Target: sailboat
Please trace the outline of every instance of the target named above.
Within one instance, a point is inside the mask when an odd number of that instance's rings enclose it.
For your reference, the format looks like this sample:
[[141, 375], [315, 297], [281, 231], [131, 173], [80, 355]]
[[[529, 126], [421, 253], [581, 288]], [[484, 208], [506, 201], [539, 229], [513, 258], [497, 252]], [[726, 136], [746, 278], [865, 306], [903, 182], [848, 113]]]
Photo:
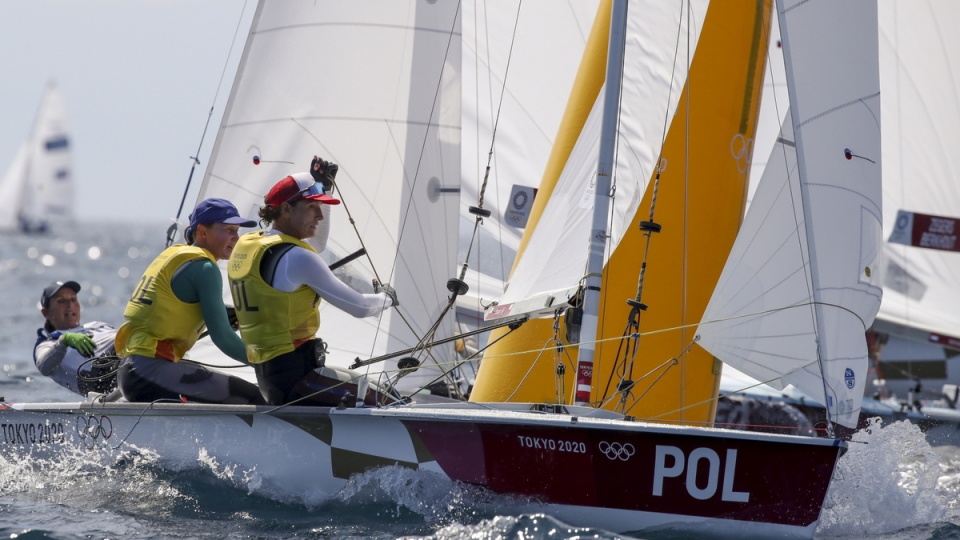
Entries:
[[[842, 439], [747, 433], [704, 426], [644, 422], [633, 415], [593, 406], [576, 385], [570, 399], [527, 402], [429, 400], [416, 393], [395, 403], [344, 402], [331, 407], [270, 407], [173, 403], [0, 403], [0, 455], [55, 456], [61, 452], [87, 451], [109, 456], [125, 451], [146, 452], [179, 469], [198, 461], [228, 468], [245, 487], [290, 499], [334, 495], [352, 476], [385, 466], [406, 467], [529, 501], [525, 508], [537, 508], [569, 523], [627, 532], [659, 527], [759, 535], [813, 536], [838, 457], [847, 446]], [[445, 282], [432, 273], [452, 271], [448, 262], [431, 266], [438, 253], [457, 251], [444, 223], [446, 200], [447, 161], [428, 159], [456, 141], [457, 129], [443, 121], [454, 107], [444, 93], [456, 86], [456, 73], [445, 70], [461, 18], [458, 5], [430, 2], [384, 2], [375, 9], [342, 3], [261, 2], [240, 64], [276, 65], [291, 76], [282, 79], [241, 68], [233, 88], [202, 196], [227, 196], [246, 214], [254, 210], [265, 186], [316, 152], [341, 164], [337, 187], [345, 215], [357, 225], [366, 246], [362, 251], [334, 234], [325, 251], [338, 261], [360, 251], [360, 258], [343, 265], [344, 277], [359, 282], [378, 274], [412, 299], [402, 305], [431, 304], [435, 315], [451, 304]], [[797, 58], [790, 68], [795, 132], [784, 131], [783, 141], [795, 141], [800, 173], [784, 175], [790, 187], [814, 192], [789, 211], [807, 221], [830, 221], [821, 214], [817, 185], [841, 180], [859, 186], [857, 198], [832, 201], [841, 207], [879, 203], [879, 115], [866, 122], [842, 105], [853, 99], [858, 114], [878, 104], [875, 23], [875, 6], [866, 1], [839, 5], [822, 0], [779, 7], [780, 23], [792, 31], [783, 51]], [[728, 2], [663, 4], [663, 2], [602, 2], [593, 31], [609, 37], [602, 97], [593, 106], [560, 176], [584, 182], [573, 197], [552, 189], [535, 230], [588, 211], [597, 234], [576, 234], [577, 219], [564, 226], [570, 259], [591, 252], [580, 354], [594, 339], [598, 286], [591, 279], [603, 276], [608, 173], [618, 171], [613, 153], [620, 130], [617, 120], [634, 99], [655, 96], [668, 118], [681, 109], [685, 71], [660, 73], [659, 82], [639, 79], [621, 93], [624, 44], [636, 44], [638, 36], [676, 37]], [[865, 325], [874, 315], [859, 294], [859, 266], [848, 298], [822, 298], [822, 288], [849, 286], [846, 272], [832, 282], [821, 270], [823, 251], [856, 237], [866, 249], [880, 244], [878, 219], [847, 223], [828, 237], [812, 222], [793, 247], [806, 250], [800, 272], [813, 278], [811, 298], [792, 299], [814, 321], [825, 300], [856, 312]], [[337, 90], [346, 105], [384, 85], [372, 74], [387, 75], [393, 100], [366, 103], [366, 110], [322, 102], [314, 111], [310, 86], [296, 80], [312, 50], [342, 53], [317, 72], [318, 85], [334, 86], [338, 75], [357, 71], [360, 82]], [[362, 355], [366, 362], [403, 347], [418, 349], [423, 338], [446, 337], [426, 315], [424, 327], [412, 310], [398, 337], [336, 333], [347, 355]], [[807, 348], [815, 338], [853, 356], [864, 350], [863, 335], [838, 324], [818, 324], [800, 341]], [[845, 426], [857, 404], [835, 385], [836, 352], [826, 347], [820, 352], [826, 375], [820, 375], [836, 400], [831, 419]], [[528, 318], [573, 299], [575, 294], [528, 311], [508, 313], [509, 295], [497, 304], [498, 317], [521, 328]], [[398, 363], [375, 376], [357, 369], [356, 392], [363, 396], [363, 381], [396, 383]], [[658, 151], [640, 152], [628, 157], [647, 179], [658, 168]], [[721, 309], [699, 323], [702, 342], [721, 343], [708, 329], [731, 321]], [[821, 143], [803, 138], [823, 118], [835, 123], [843, 124]], [[673, 39], [648, 49], [651, 65], [671, 64]], [[298, 129], [285, 137], [259, 137], [256, 127], [287, 123]], [[379, 117], [368, 122], [369, 132], [340, 125], [351, 113]], [[342, 39], [347, 31], [366, 36], [368, 46], [344, 51]], [[278, 113], [273, 108], [292, 103], [304, 106], [303, 120]], [[519, 294], [516, 285], [529, 255], [522, 256], [506, 293]], [[763, 28], [769, 3], [749, 4]], [[794, 371], [811, 380], [821, 373], [804, 363]], [[866, 370], [852, 357], [850, 364], [854, 382]], [[383, 262], [373, 246], [394, 245]], [[340, 327], [324, 312], [324, 333]], [[843, 147], [869, 159], [846, 160]], [[810, 94], [810, 88], [835, 88], [842, 91]], [[744, 315], [762, 326], [762, 312]], [[375, 147], [393, 150], [373, 160]], [[622, 206], [636, 211], [639, 195]], [[834, 49], [840, 36], [844, 38], [843, 55]], [[538, 252], [533, 238], [524, 254]], [[437, 55], [421, 65], [420, 53]], [[844, 85], [854, 74], [862, 85]], [[564, 286], [575, 290], [579, 276]], [[397, 166], [389, 178], [379, 172]], [[832, 144], [842, 144], [835, 160]], [[399, 235], [407, 226], [417, 233]], [[856, 74], [847, 67], [856, 58]], [[454, 202], [450, 214], [460, 218]]]
[[73, 220], [73, 187], [71, 153], [71, 146], [63, 101], [58, 88], [54, 82], [50, 82], [45, 89], [30, 137], [21, 146], [0, 183], [0, 202], [4, 206], [0, 214], [0, 231], [44, 232], [54, 227], [59, 228]]

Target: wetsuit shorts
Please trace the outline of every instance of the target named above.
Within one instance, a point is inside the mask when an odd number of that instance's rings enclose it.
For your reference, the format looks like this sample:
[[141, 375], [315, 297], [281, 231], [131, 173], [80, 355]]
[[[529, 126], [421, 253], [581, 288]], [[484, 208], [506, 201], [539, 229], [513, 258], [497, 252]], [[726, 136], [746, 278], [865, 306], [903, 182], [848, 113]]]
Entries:
[[118, 384], [125, 398], [131, 402], [151, 402], [161, 399], [205, 403], [241, 404], [264, 404], [264, 400], [257, 386], [240, 378], [212, 371], [186, 360], [175, 363], [164, 359], [133, 355], [122, 360], [118, 375]]

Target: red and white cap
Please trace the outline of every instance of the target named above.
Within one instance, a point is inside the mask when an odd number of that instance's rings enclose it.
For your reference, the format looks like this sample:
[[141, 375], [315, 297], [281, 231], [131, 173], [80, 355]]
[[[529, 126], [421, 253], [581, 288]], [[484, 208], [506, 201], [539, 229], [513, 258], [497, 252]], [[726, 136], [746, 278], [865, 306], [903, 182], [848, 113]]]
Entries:
[[336, 205], [340, 204], [340, 200], [327, 195], [322, 184], [315, 182], [309, 172], [302, 172], [285, 177], [274, 185], [264, 199], [266, 204], [273, 208], [277, 208], [285, 202], [292, 203], [303, 199], [314, 200], [325, 204]]

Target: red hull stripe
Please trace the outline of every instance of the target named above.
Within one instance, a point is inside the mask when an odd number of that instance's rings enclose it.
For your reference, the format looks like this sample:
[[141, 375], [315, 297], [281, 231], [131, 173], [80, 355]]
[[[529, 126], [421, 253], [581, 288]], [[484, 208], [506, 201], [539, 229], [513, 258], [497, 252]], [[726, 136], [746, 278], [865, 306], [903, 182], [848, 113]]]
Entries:
[[486, 487], [496, 493], [535, 497], [543, 503], [606, 508], [767, 523], [803, 527], [816, 523], [838, 455], [838, 447], [807, 445], [786, 442], [596, 429], [404, 421], [411, 433], [418, 435], [445, 473], [453, 479]]

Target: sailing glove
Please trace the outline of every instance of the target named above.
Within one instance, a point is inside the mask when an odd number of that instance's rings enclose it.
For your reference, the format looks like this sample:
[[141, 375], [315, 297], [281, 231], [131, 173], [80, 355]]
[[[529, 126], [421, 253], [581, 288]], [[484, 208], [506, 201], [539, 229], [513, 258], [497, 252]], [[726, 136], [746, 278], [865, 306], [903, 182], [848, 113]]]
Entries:
[[331, 193], [336, 175], [339, 169], [338, 165], [332, 162], [326, 161], [314, 156], [311, 164], [310, 171], [311, 175], [315, 181], [322, 184], [326, 193]]
[[390, 298], [392, 302], [392, 306], [395, 307], [399, 305], [399, 303], [395, 289], [388, 284], [381, 284], [378, 280], [374, 279], [373, 281], [373, 285], [375, 293], [384, 293]]
[[68, 332], [63, 334], [62, 338], [64, 343], [68, 346], [75, 349], [84, 357], [91, 357], [95, 350], [95, 342], [88, 336], [82, 333]]

